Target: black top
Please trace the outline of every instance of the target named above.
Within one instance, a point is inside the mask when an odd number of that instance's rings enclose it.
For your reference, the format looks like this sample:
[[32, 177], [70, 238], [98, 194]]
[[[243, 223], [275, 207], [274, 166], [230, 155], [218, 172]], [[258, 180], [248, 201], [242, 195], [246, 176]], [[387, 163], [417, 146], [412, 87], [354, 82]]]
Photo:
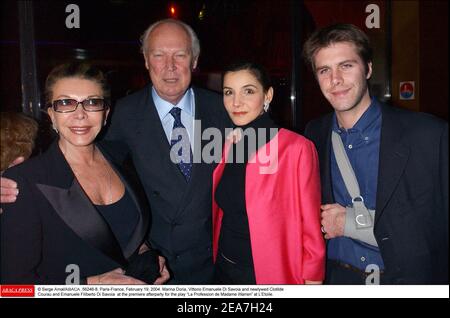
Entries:
[[[237, 143], [232, 145], [224, 171], [215, 193], [215, 199], [218, 205], [224, 211], [222, 222], [219, 244], [219, 253], [235, 263], [244, 266], [253, 267], [248, 219], [247, 215], [245, 195], [245, 170], [248, 160], [255, 152], [258, 149], [272, 139], [276, 134], [277, 130], [271, 134], [271, 128], [278, 128], [266, 112], [252, 122], [247, 125], [239, 127], [243, 129], [243, 138]], [[250, 134], [252, 129], [255, 133], [254, 135]], [[257, 136], [254, 140], [251, 136]], [[263, 130], [257, 128], [268, 128]]]
[[139, 248], [146, 237], [149, 221], [149, 212], [146, 208], [145, 201], [141, 199], [125, 174], [119, 170], [109, 153], [104, 152], [103, 141], [101, 147], [102, 153], [115, 169], [124, 183], [133, 203], [122, 211], [129, 215], [129, 210], [136, 208], [139, 214], [139, 219], [129, 240], [126, 249], [122, 249], [109, 225], [93, 205], [78, 182], [60, 149], [55, 141], [46, 152], [6, 171], [3, 175], [16, 181], [19, 185], [20, 193], [14, 204], [1, 204], [4, 212], [0, 217], [1, 253], [0, 260], [1, 284], [42, 284], [65, 285], [69, 274], [65, 270], [70, 263], [78, 265], [81, 278], [98, 275], [127, 265], [129, 259]]
[[123, 251], [128, 244], [139, 220], [139, 213], [135, 205], [134, 205], [131, 197], [126, 190], [125, 193], [120, 200], [112, 204], [106, 205], [95, 205], [96, 208], [106, 221], [110, 227], [121, 247]]

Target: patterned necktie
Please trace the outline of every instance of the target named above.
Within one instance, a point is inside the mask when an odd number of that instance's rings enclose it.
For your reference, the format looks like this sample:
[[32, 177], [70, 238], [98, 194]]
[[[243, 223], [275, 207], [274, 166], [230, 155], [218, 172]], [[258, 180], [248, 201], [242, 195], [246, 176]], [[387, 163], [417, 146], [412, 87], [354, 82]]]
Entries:
[[[193, 161], [193, 157], [190, 144], [189, 137], [187, 130], [184, 126], [181, 121], [181, 109], [177, 107], [173, 107], [170, 112], [174, 119], [174, 123], [170, 141], [171, 147], [171, 158], [173, 162], [177, 163], [182, 173], [187, 181], [189, 181], [191, 176], [192, 167]], [[184, 150], [189, 153], [183, 153], [183, 149]]]

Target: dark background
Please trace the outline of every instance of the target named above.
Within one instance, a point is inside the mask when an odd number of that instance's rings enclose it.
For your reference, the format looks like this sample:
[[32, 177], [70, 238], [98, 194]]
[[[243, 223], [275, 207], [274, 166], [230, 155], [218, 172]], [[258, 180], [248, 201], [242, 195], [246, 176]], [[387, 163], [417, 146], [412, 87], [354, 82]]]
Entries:
[[[220, 91], [220, 73], [224, 66], [233, 60], [247, 58], [261, 63], [267, 67], [273, 78], [275, 96], [271, 108], [272, 115], [281, 125], [301, 132], [307, 121], [332, 110], [321, 94], [317, 84], [300, 56], [301, 47], [306, 38], [315, 28], [338, 22], [352, 23], [362, 28], [369, 34], [375, 48], [374, 75], [371, 81], [371, 93], [386, 102], [417, 111], [430, 112], [448, 121], [448, 1], [363, 1], [339, 0], [335, 1], [259, 0], [227, 0], [129, 1], [125, 0], [61, 1], [37, 0], [27, 2], [34, 20], [25, 35], [20, 33], [19, 26], [25, 19], [19, 8], [21, 2], [8, 0], [0, 3], [0, 64], [0, 110], [5, 111], [23, 111], [46, 122], [46, 115], [36, 115], [36, 109], [32, 110], [23, 96], [21, 70], [24, 66], [20, 57], [20, 45], [34, 34], [35, 68], [31, 71], [35, 74], [38, 91], [42, 92], [45, 77], [53, 66], [71, 59], [84, 59], [99, 65], [108, 75], [112, 86], [113, 100], [137, 90], [150, 81], [140, 51], [139, 37], [149, 25], [159, 19], [170, 17], [181, 19], [192, 26], [199, 36], [202, 48], [198, 68], [195, 72], [193, 80], [197, 85]], [[367, 29], [365, 25], [367, 5], [372, 3], [379, 5], [381, 25], [379, 29]], [[68, 29], [65, 24], [66, 17], [70, 14], [65, 12], [67, 4], [76, 3], [80, 9], [80, 29]], [[416, 89], [414, 101], [399, 100], [399, 81], [415, 81]], [[44, 106], [42, 95], [33, 93], [40, 102], [39, 108]]]

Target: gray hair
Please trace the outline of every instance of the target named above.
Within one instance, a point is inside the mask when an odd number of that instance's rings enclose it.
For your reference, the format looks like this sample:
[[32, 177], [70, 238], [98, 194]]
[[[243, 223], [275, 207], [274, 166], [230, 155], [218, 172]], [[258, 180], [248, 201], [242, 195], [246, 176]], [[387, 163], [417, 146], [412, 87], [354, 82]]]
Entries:
[[150, 25], [145, 31], [140, 38], [141, 46], [141, 51], [144, 55], [147, 50], [147, 39], [150, 33], [158, 26], [162, 24], [168, 23], [172, 23], [178, 25], [184, 29], [189, 36], [191, 40], [191, 48], [193, 59], [194, 60], [198, 58], [200, 54], [200, 43], [198, 38], [195, 32], [190, 26], [183, 22], [179, 20], [168, 18], [170, 19], [166, 19], [160, 20]]

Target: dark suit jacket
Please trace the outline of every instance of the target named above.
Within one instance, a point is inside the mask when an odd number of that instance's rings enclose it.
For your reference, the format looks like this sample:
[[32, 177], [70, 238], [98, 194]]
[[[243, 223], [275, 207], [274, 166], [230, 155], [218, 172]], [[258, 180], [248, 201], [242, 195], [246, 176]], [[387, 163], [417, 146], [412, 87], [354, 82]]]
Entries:
[[[149, 214], [144, 202], [134, 195], [134, 191], [121, 173], [112, 165], [124, 183], [138, 209], [140, 217], [134, 233], [126, 249], [122, 250], [108, 224], [97, 211], [75, 178], [57, 143], [55, 141], [46, 152], [6, 171], [5, 176], [16, 181], [20, 190], [17, 200], [14, 204], [3, 204], [4, 212], [1, 216], [1, 264], [2, 284], [64, 284], [67, 276], [66, 267], [70, 264], [78, 265], [81, 279], [107, 272], [119, 267], [126, 266], [128, 258], [136, 252], [145, 239], [148, 228]], [[103, 150], [105, 157], [112, 163], [107, 153]]]
[[[119, 155], [122, 149], [130, 154], [150, 204], [152, 217], [149, 241], [167, 260], [172, 276], [170, 283], [185, 284], [202, 284], [211, 282], [212, 274], [212, 174], [215, 164], [201, 163], [194, 163], [190, 182], [187, 183], [178, 166], [170, 160], [170, 147], [151, 95], [151, 86], [149, 85], [143, 89], [118, 101], [113, 113], [110, 126], [105, 137], [108, 140], [121, 141], [124, 147], [115, 151]], [[221, 130], [226, 126], [231, 127], [220, 96], [215, 93], [194, 87], [195, 103], [195, 118], [201, 121], [201, 130], [194, 133], [196, 140], [196, 152], [199, 148], [199, 133], [210, 127], [215, 127]], [[200, 143], [204, 146], [210, 140], [204, 140]], [[218, 162], [221, 154], [218, 153]], [[217, 149], [222, 150], [221, 145]]]
[[[430, 115], [413, 112], [382, 105], [382, 122], [374, 233], [382, 255], [385, 266], [385, 274], [381, 279], [381, 283], [394, 284], [448, 284], [448, 216], [449, 212], [448, 199], [448, 124]], [[318, 150], [321, 169], [322, 197], [323, 203], [334, 203], [331, 181], [330, 163], [332, 114], [329, 114], [308, 124], [304, 134], [314, 142]]]

